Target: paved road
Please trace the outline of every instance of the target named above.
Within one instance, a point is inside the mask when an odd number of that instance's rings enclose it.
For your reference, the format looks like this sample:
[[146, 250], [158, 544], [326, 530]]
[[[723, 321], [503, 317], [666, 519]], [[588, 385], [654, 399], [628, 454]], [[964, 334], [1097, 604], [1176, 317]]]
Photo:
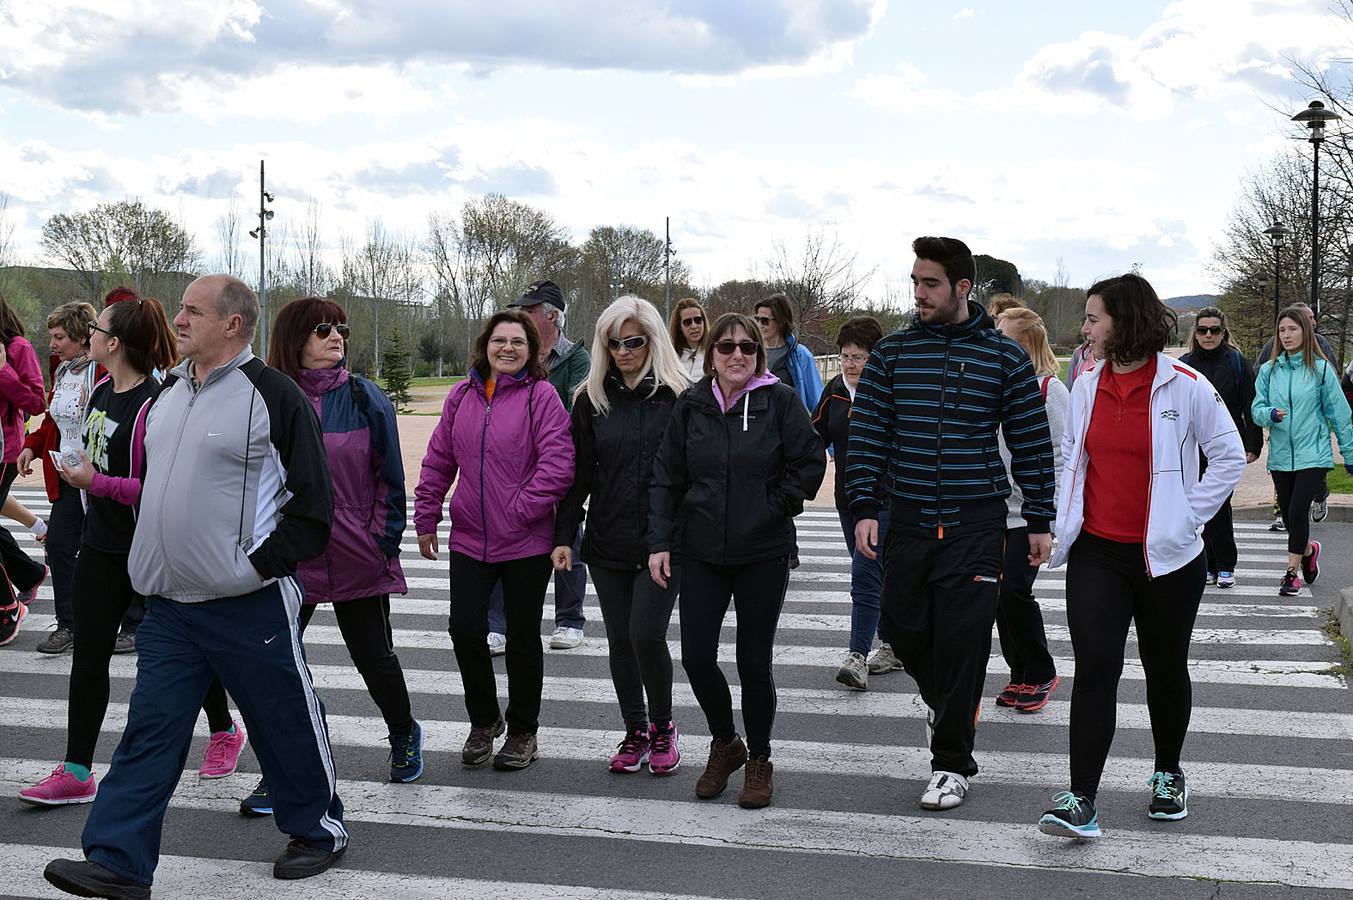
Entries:
[[[606, 670], [604, 633], [592, 599], [585, 646], [548, 654], [540, 762], [522, 774], [462, 769], [456, 755], [468, 728], [445, 626], [447, 572], [405, 546], [411, 595], [394, 601], [396, 641], [428, 739], [428, 772], [415, 786], [386, 785], [384, 727], [343, 649], [330, 612], [320, 612], [307, 635], [308, 655], [327, 707], [353, 842], [339, 869], [305, 883], [274, 882], [267, 866], [285, 842], [269, 821], [241, 819], [236, 804], [257, 779], [257, 763], [247, 750], [239, 773], [223, 781], [201, 782], [193, 774], [206, 740], [201, 729], [168, 817], [155, 895], [162, 897], [737, 897], [909, 896], [982, 897], [1053, 895], [1228, 897], [1331, 896], [1353, 888], [1353, 695], [1343, 680], [1324, 674], [1337, 655], [1318, 627], [1339, 585], [1353, 583], [1353, 562], [1335, 548], [1353, 546], [1353, 525], [1320, 525], [1329, 563], [1314, 596], [1276, 597], [1283, 545], [1258, 522], [1242, 523], [1240, 588], [1225, 592], [1209, 588], [1195, 634], [1193, 727], [1184, 758], [1192, 789], [1192, 816], [1181, 823], [1154, 823], [1145, 817], [1152, 752], [1140, 666], [1129, 664], [1120, 694], [1119, 730], [1101, 794], [1104, 840], [1084, 846], [1040, 835], [1032, 823], [1067, 779], [1066, 734], [1073, 669], [1065, 628], [1063, 573], [1045, 572], [1038, 583], [1064, 684], [1044, 713], [1023, 716], [985, 704], [978, 736], [979, 774], [967, 804], [949, 815], [926, 814], [915, 805], [929, 768], [914, 683], [901, 673], [875, 678], [867, 694], [848, 693], [832, 681], [848, 632], [848, 572], [834, 513], [815, 508], [799, 519], [804, 566], [794, 574], [779, 634], [775, 806], [746, 812], [734, 805], [739, 775], [725, 798], [702, 804], [692, 794], [707, 742], [704, 723], [678, 667], [677, 713], [687, 759], [673, 778], [610, 775], [604, 766], [621, 726]], [[52, 613], [46, 589], [22, 634], [0, 653], [0, 793], [8, 797], [48, 771], [62, 751], [69, 657], [45, 658], [32, 651]], [[0, 799], [0, 893], [29, 897], [55, 896], [39, 877], [44, 861], [77, 846], [85, 809], [34, 810]], [[134, 677], [134, 658], [114, 658], [113, 698], [94, 768], [102, 773], [117, 741]], [[1006, 679], [995, 656], [987, 691], [993, 696]], [[21, 498], [37, 511], [47, 507], [40, 495], [25, 490]]]

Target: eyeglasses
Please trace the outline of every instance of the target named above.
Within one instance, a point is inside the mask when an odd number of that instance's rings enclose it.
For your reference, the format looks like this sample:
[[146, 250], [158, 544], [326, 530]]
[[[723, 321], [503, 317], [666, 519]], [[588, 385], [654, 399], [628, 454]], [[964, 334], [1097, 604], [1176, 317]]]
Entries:
[[839, 357], [841, 362], [860, 363], [864, 363], [868, 361], [868, 355], [849, 354], [843, 353]]
[[103, 333], [112, 339], [118, 336], [110, 331], [101, 327], [95, 322], [90, 322], [88, 330], [89, 334], [92, 337], [97, 332]]
[[1202, 325], [1196, 327], [1196, 333], [1200, 335], [1221, 335], [1225, 330], [1223, 326], [1200, 326]]
[[638, 335], [622, 339], [608, 338], [607, 344], [611, 351], [617, 352], [623, 349], [631, 351], [636, 351], [644, 347], [648, 342], [648, 337], [644, 335]]
[[695, 325], [702, 325], [704, 322], [704, 317], [699, 315], [690, 318], [682, 319], [680, 324], [684, 327]]
[[336, 330], [340, 337], [345, 339], [349, 336], [350, 328], [347, 324], [338, 324], [327, 322], [322, 322], [315, 326], [313, 330], [315, 334], [322, 338], [328, 338], [331, 332]]
[[732, 355], [735, 351], [739, 351], [745, 356], [754, 356], [760, 344], [750, 340], [739, 341], [727, 340], [721, 340], [713, 345], [715, 350], [719, 355], [728, 356]]
[[764, 326], [768, 325], [772, 322], [775, 321], [773, 317], [765, 316], [754, 316], [755, 320], [759, 325]]

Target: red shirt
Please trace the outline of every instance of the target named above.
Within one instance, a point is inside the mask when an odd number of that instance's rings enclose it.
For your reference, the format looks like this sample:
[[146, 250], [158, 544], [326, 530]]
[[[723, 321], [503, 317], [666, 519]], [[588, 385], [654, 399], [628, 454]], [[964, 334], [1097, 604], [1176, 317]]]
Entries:
[[1146, 530], [1151, 472], [1150, 397], [1156, 366], [1150, 362], [1129, 374], [1115, 374], [1109, 362], [1103, 364], [1085, 443], [1088, 464], [1084, 494], [1084, 530], [1102, 538], [1125, 543], [1144, 543]]

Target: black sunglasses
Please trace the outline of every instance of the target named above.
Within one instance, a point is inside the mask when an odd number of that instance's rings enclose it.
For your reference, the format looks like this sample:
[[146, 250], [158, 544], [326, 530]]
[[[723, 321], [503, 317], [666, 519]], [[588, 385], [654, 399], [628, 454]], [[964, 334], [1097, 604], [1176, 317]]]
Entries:
[[693, 317], [681, 320], [681, 326], [698, 325], [702, 325], [704, 322], [704, 316], [698, 315]]
[[328, 338], [331, 332], [336, 330], [340, 337], [345, 339], [349, 336], [350, 328], [347, 324], [338, 324], [327, 322], [322, 322], [315, 326], [313, 330], [315, 334], [322, 338]]
[[771, 317], [765, 316], [754, 316], [755, 320], [759, 325], [764, 326], [768, 325], [775, 320]]
[[716, 352], [724, 356], [728, 356], [733, 354], [735, 350], [740, 351], [745, 356], [752, 356], [756, 355], [759, 344], [750, 340], [739, 341], [727, 340], [721, 340], [713, 345]]
[[1203, 326], [1196, 326], [1196, 333], [1203, 335], [1221, 335], [1225, 330], [1224, 326]]
[[622, 348], [632, 351], [636, 351], [644, 347], [648, 342], [648, 337], [644, 335], [638, 335], [623, 339], [611, 338], [608, 339], [608, 346], [611, 351], [618, 351]]

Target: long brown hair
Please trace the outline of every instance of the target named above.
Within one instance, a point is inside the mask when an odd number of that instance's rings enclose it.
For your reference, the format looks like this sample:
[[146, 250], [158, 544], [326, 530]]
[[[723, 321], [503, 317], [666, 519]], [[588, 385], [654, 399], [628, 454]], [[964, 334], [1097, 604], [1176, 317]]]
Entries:
[[[325, 322], [333, 324], [346, 324], [347, 320], [345, 309], [334, 300], [311, 296], [290, 301], [280, 309], [274, 319], [267, 362], [269, 366], [282, 372], [294, 380], [299, 380], [304, 349], [316, 326]], [[345, 356], [347, 342], [345, 338]]]
[[[1314, 328], [1311, 323], [1308, 311], [1309, 307], [1293, 305], [1283, 309], [1276, 320], [1279, 326], [1284, 318], [1290, 320], [1299, 325], [1302, 335], [1301, 352], [1304, 366], [1314, 371], [1316, 358], [1325, 358], [1316, 340]], [[1270, 359], [1275, 360], [1284, 353], [1276, 327]]]
[[25, 337], [25, 330], [22, 320], [7, 302], [2, 294], [0, 294], [0, 340], [6, 345], [15, 337]]
[[546, 379], [546, 372], [540, 360], [541, 339], [534, 322], [528, 314], [517, 308], [510, 308], [498, 312], [489, 318], [474, 344], [471, 368], [484, 380], [488, 379], [490, 368], [487, 349], [490, 338], [498, 325], [506, 323], [517, 324], [524, 328], [528, 344], [528, 359], [524, 368], [528, 374], [539, 379]]
[[162, 304], [153, 297], [119, 302], [105, 308], [109, 310], [109, 329], [120, 341], [127, 364], [142, 375], [149, 375], [155, 368], [167, 373], [177, 362], [178, 356], [175, 335]]
[[[672, 344], [679, 354], [688, 349], [692, 349], [704, 352], [708, 350], [708, 340], [710, 332], [710, 323], [708, 313], [696, 298], [688, 297], [679, 300], [672, 311], [669, 323], [669, 333]], [[700, 347], [690, 348], [681, 325], [682, 312], [687, 309], [697, 309], [704, 319], [704, 329]]]

